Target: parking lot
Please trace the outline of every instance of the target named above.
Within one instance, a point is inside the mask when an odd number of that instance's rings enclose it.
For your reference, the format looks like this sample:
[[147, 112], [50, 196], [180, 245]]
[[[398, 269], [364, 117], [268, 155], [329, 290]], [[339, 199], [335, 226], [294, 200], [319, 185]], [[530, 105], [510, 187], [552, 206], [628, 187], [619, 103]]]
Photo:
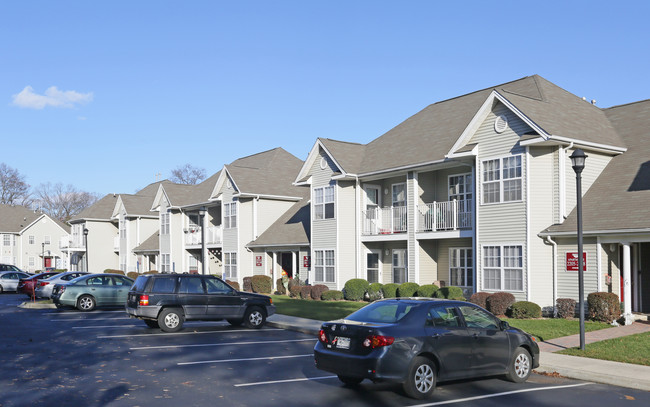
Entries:
[[0, 406], [114, 406], [197, 406], [218, 404], [232, 406], [287, 406], [302, 405], [401, 406], [455, 404], [471, 401], [473, 405], [515, 404], [540, 405], [620, 405], [632, 402], [648, 405], [649, 393], [547, 376], [533, 375], [527, 383], [520, 385], [496, 378], [440, 384], [432, 400], [420, 402], [406, 398], [396, 386], [365, 381], [357, 389], [344, 387], [336, 377], [316, 369], [313, 362], [313, 349], [316, 339], [310, 335], [266, 326], [260, 330], [234, 328], [224, 322], [187, 322], [182, 332], [170, 334], [149, 328], [141, 320], [129, 319], [122, 309], [107, 309], [84, 313], [75, 310], [37, 309], [21, 309], [17, 307], [25, 298], [17, 294], [0, 295], [0, 316], [2, 335], [0, 342]]

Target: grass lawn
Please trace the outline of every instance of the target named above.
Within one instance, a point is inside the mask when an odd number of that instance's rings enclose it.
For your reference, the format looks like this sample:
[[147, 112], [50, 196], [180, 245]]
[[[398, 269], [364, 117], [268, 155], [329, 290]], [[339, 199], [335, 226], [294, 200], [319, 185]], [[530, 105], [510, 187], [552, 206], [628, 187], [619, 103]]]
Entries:
[[619, 362], [636, 364], [650, 366], [650, 333], [642, 333], [624, 337], [607, 340], [585, 345], [585, 350], [584, 352], [577, 348], [568, 349], [557, 352], [562, 354], [614, 361]]
[[[521, 329], [534, 336], [540, 341], [545, 341], [559, 337], [568, 336], [580, 333], [579, 320], [569, 320], [557, 318], [545, 319], [532, 319], [528, 320], [522, 319], [507, 319], [503, 319], [508, 321], [511, 326]], [[585, 332], [588, 332], [613, 327], [606, 323], [598, 322], [585, 321]]]
[[342, 318], [362, 307], [368, 304], [367, 302], [337, 301], [318, 301], [297, 299], [293, 299], [283, 295], [272, 295], [273, 303], [276, 307], [276, 312], [280, 314], [324, 321], [332, 320]]

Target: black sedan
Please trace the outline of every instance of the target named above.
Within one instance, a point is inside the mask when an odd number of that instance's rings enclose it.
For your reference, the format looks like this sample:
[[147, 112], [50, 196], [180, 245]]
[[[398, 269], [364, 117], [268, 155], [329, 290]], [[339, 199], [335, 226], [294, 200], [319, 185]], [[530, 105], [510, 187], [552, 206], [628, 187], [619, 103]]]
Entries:
[[516, 382], [525, 382], [533, 369], [539, 366], [539, 347], [529, 334], [510, 326], [482, 308], [468, 302], [418, 298], [398, 298], [376, 301], [362, 308], [343, 319], [324, 323], [319, 334], [319, 339], [314, 350], [316, 368], [337, 374], [340, 380], [347, 385], [356, 385], [366, 378], [374, 382], [389, 381], [402, 383], [406, 394], [417, 399], [427, 398], [433, 394], [437, 381], [443, 381], [497, 375], [504, 375], [509, 380]]

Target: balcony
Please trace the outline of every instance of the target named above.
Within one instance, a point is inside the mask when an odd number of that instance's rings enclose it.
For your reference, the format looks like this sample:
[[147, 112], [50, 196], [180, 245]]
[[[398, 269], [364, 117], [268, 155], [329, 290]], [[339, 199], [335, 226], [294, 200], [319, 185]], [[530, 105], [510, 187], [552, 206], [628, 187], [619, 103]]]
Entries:
[[[205, 229], [206, 241], [206, 245], [215, 244], [221, 244], [223, 241], [223, 228], [220, 226], [210, 226]], [[197, 246], [201, 245], [201, 228], [200, 227], [189, 229], [185, 231], [185, 244], [188, 246]]]
[[71, 246], [72, 238], [71, 236], [61, 236], [59, 240], [59, 249], [66, 249], [70, 247]]
[[436, 202], [418, 206], [418, 232], [429, 232], [444, 231], [464, 229], [471, 229], [473, 217], [473, 202], [468, 200], [461, 201], [453, 200], [454, 201]]
[[407, 231], [407, 209], [404, 205], [399, 207], [377, 208], [369, 209], [363, 212], [363, 235], [385, 235], [399, 233], [403, 233]]

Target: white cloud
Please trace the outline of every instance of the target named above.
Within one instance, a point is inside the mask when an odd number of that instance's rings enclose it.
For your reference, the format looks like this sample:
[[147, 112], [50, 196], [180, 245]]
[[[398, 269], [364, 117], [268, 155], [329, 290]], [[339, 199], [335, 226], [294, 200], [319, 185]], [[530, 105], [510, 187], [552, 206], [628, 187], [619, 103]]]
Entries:
[[26, 86], [21, 92], [13, 96], [13, 105], [24, 108], [37, 109], [39, 110], [49, 106], [60, 108], [73, 108], [79, 105], [88, 103], [93, 100], [93, 92], [83, 94], [75, 91], [61, 91], [55, 86], [48, 88], [43, 95], [36, 94], [31, 86]]

